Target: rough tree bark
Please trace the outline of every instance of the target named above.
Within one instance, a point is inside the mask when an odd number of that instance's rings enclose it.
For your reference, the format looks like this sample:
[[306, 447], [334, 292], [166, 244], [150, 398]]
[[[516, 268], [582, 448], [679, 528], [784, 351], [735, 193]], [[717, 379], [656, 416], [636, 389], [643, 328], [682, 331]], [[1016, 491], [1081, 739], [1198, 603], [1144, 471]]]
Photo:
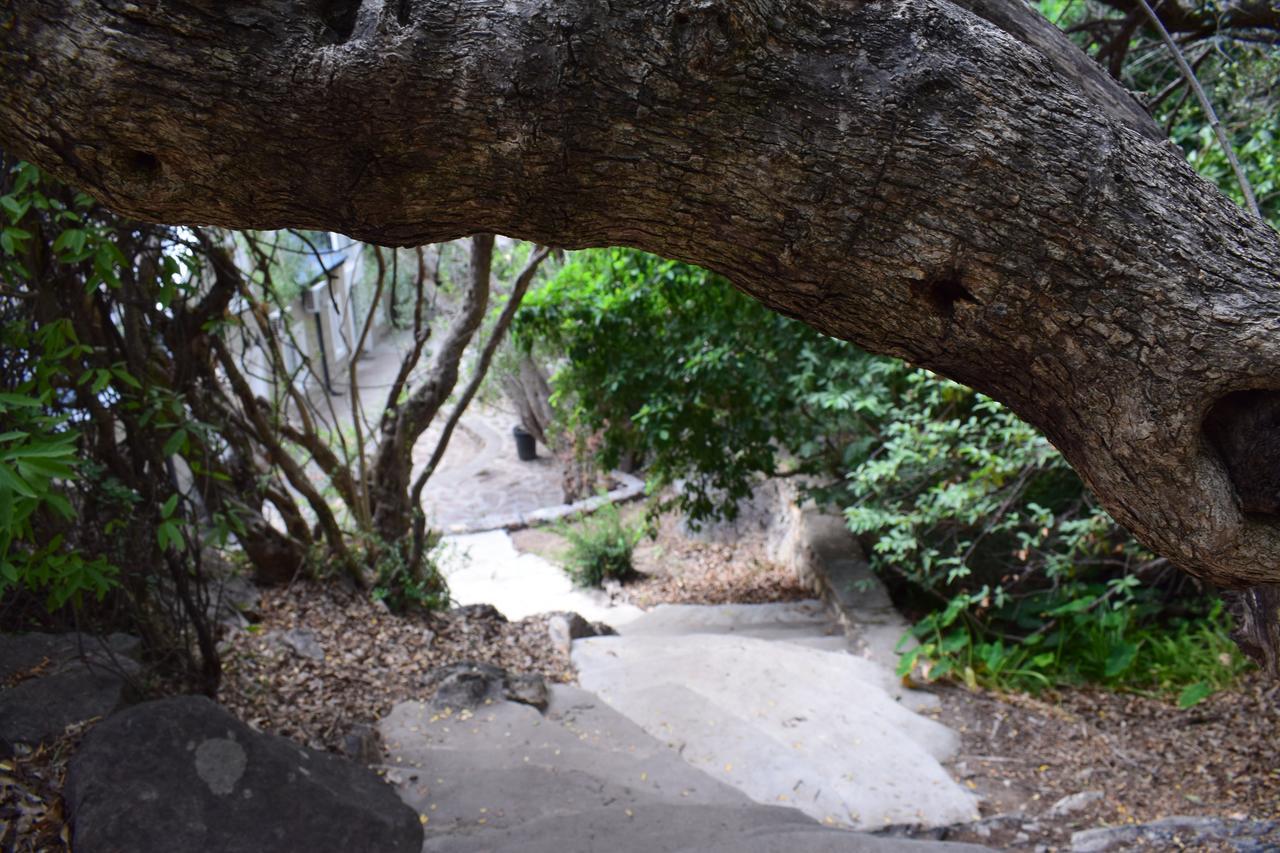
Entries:
[[1235, 586], [1280, 581], [1280, 335], [1280, 238], [1197, 177], [1126, 93], [1018, 0], [810, 0], [556, 0], [262, 0], [11, 0], [0, 9], [0, 142], [128, 215], [159, 220], [260, 228], [292, 226], [338, 230], [368, 241], [410, 245], [488, 230], [567, 248], [622, 243], [709, 267], [772, 307], [875, 351], [899, 356], [989, 392], [1046, 432], [1120, 521], [1183, 568], [1212, 582]]

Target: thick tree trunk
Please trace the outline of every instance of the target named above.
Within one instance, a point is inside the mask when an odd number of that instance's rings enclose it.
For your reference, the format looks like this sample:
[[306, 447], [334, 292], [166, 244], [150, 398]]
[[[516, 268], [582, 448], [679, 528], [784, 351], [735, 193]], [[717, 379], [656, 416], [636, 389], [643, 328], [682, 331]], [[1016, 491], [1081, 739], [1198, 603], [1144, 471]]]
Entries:
[[407, 245], [488, 230], [559, 246], [628, 244], [715, 269], [767, 304], [871, 350], [900, 356], [989, 392], [1046, 431], [1120, 521], [1176, 564], [1208, 580], [1237, 585], [1280, 580], [1280, 456], [1273, 402], [1280, 397], [1280, 237], [1199, 180], [1130, 99], [1018, 0], [819, 0], [785, 3], [780, 0], [466, 0], [263, 0], [11, 0], [0, 12], [0, 142], [132, 216], [266, 229], [287, 225], [339, 230], [365, 240]]

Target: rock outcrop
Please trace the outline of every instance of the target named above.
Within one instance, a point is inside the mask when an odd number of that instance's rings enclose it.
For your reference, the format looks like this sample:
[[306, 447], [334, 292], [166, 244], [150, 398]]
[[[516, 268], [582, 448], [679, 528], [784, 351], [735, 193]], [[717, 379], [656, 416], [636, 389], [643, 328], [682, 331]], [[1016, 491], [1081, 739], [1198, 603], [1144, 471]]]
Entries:
[[418, 853], [424, 840], [418, 815], [370, 771], [337, 756], [302, 747], [286, 739], [256, 732], [205, 697], [186, 696], [143, 703], [112, 716], [88, 733], [70, 767], [65, 796], [73, 826], [73, 845], [77, 853], [198, 851], [210, 853]]
[[37, 745], [58, 736], [71, 724], [108, 714], [127, 704], [131, 700], [130, 680], [141, 670], [136, 658], [141, 644], [135, 637], [115, 633], [103, 639], [82, 634], [29, 634], [0, 636], [0, 721], [0, 756], [11, 755], [18, 744]]

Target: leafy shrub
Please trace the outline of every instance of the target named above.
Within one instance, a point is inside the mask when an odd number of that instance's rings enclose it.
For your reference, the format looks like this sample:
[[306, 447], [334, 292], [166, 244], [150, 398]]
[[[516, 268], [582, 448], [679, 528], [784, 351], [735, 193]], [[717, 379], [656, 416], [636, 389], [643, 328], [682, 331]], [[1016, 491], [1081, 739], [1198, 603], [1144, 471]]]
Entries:
[[577, 585], [587, 587], [600, 587], [605, 580], [624, 581], [634, 573], [632, 558], [634, 548], [646, 531], [642, 523], [625, 524], [615, 504], [607, 502], [592, 514], [579, 516], [574, 524], [560, 524], [556, 530], [569, 542], [569, 550], [565, 559], [566, 571]]
[[1053, 685], [1089, 682], [1120, 689], [1178, 694], [1196, 684], [1209, 691], [1228, 685], [1245, 665], [1228, 636], [1228, 619], [1217, 602], [1208, 602], [1194, 583], [1140, 546], [1101, 509], [1066, 462], [1038, 432], [987, 396], [905, 364], [883, 364], [879, 382], [861, 388], [865, 401], [884, 416], [879, 433], [844, 482], [850, 527], [864, 538], [873, 567], [903, 592], [902, 597], [923, 614], [912, 631], [920, 645], [903, 656], [898, 670], [904, 675], [917, 666], [931, 678], [954, 677], [971, 684], [1034, 690]]
[[651, 491], [683, 479], [681, 507], [691, 518], [732, 514], [734, 502], [751, 490], [757, 476], [804, 474], [808, 493], [828, 506], [843, 507], [872, 564], [916, 623], [920, 647], [905, 657], [903, 667], [1000, 687], [1028, 689], [1087, 680], [1119, 688], [1174, 693], [1197, 685], [1210, 690], [1229, 682], [1244, 664], [1226, 639], [1227, 618], [1192, 581], [1140, 546], [1101, 509], [1073, 470], [1041, 434], [989, 397], [896, 360], [873, 356], [771, 313], [706, 271], [626, 250], [576, 252], [557, 278], [528, 297], [516, 324], [522, 339], [559, 349], [567, 357], [553, 378], [558, 417], [570, 427], [601, 435], [600, 461], [613, 466], [625, 451], [644, 461]]
[[750, 494], [760, 475], [832, 470], [841, 466], [845, 445], [857, 426], [856, 411], [806, 402], [820, 390], [837, 391], [847, 375], [854, 375], [871, 358], [853, 346], [818, 334], [811, 328], [769, 310], [706, 270], [629, 249], [576, 251], [554, 279], [528, 293], [512, 328], [517, 344], [527, 349], [536, 344], [564, 356], [552, 379], [553, 403], [562, 435], [599, 436], [598, 460], [608, 470], [625, 457], [644, 465], [651, 493], [681, 479], [680, 508], [693, 520], [734, 515], [738, 501]]

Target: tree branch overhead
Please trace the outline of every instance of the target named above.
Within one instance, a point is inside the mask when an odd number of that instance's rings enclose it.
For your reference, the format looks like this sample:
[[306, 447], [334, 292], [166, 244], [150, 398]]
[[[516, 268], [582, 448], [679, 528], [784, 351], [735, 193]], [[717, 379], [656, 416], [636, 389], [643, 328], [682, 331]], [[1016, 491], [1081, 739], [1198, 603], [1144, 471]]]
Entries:
[[93, 193], [122, 214], [156, 220], [258, 228], [321, 227], [380, 243], [405, 245], [492, 231], [556, 246], [630, 245], [715, 269], [770, 306], [877, 352], [900, 356], [991, 393], [1048, 434], [1121, 522], [1183, 568], [1214, 582], [1237, 586], [1280, 580], [1280, 517], [1244, 508], [1239, 495], [1258, 491], [1234, 447], [1276, 447], [1275, 426], [1237, 393], [1280, 391], [1280, 313], [1275, 300], [1280, 238], [1196, 176], [1137, 104], [1040, 17], [1013, 0], [868, 2], [533, 2], [213, 2], [13, 0], [0, 15], [0, 144]]

